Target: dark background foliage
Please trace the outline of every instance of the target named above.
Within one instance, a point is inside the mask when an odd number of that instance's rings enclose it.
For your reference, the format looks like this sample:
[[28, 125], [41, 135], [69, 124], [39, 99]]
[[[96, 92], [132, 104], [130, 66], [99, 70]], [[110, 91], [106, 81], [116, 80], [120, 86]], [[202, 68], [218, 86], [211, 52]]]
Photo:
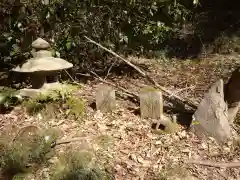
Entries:
[[192, 0], [150, 0], [146, 1], [128, 0], [54, 0], [50, 0], [48, 4], [44, 4], [49, 0], [2, 0], [0, 3], [0, 11], [1, 15], [0, 22], [0, 38], [1, 68], [5, 68], [8, 70], [30, 56], [31, 43], [38, 37], [44, 38], [51, 43], [53, 49], [59, 52], [62, 58], [66, 59], [74, 63], [75, 70], [84, 71], [94, 68], [99, 69], [104, 71], [109, 66], [111, 59], [108, 54], [94, 45], [87, 42], [84, 35], [119, 53], [126, 55], [130, 54], [148, 56], [158, 56], [163, 54], [167, 56], [184, 58], [197, 57], [203, 53], [228, 53], [234, 51], [239, 51], [238, 41], [240, 12], [238, 10], [237, 0], [230, 1], [220, 0], [201, 0], [197, 6], [194, 5]]

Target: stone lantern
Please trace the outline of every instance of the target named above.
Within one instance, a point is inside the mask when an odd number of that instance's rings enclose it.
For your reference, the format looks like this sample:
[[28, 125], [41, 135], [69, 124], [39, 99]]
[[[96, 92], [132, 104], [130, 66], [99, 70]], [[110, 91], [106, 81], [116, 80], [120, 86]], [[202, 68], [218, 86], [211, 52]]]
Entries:
[[74, 65], [60, 58], [58, 58], [52, 57], [52, 53], [46, 49], [50, 49], [50, 44], [46, 41], [40, 38], [39, 38], [33, 42], [32, 45], [33, 50], [32, 51], [33, 58], [27, 60], [24, 64], [20, 65], [13, 69], [13, 71], [21, 73], [26, 73], [30, 76], [31, 80], [31, 83], [32, 87], [30, 88], [21, 89], [20, 91], [20, 95], [25, 96], [31, 97], [36, 95], [39, 93], [44, 92], [50, 89], [59, 87], [61, 85], [58, 81], [58, 71], [70, 68]]

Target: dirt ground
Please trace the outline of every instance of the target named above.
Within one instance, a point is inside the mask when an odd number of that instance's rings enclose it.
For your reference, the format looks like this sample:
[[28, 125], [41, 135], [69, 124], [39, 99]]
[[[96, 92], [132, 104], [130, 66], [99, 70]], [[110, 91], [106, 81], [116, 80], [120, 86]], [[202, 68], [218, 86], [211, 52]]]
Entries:
[[[117, 98], [117, 110], [112, 114], [103, 114], [96, 110], [90, 106], [95, 100], [96, 87], [102, 82], [97, 79], [82, 85], [77, 95], [83, 99], [87, 105], [87, 114], [84, 118], [76, 120], [67, 118], [61, 115], [61, 110], [54, 112], [54, 117], [47, 111], [43, 113], [32, 116], [28, 115], [23, 109], [17, 107], [10, 113], [0, 115], [0, 130], [1, 134], [5, 133], [18, 128], [29, 125], [37, 125], [41, 127], [56, 127], [61, 130], [62, 138], [66, 138], [78, 136], [85, 136], [85, 140], [57, 146], [55, 150], [58, 152], [63, 152], [68, 149], [86, 149], [93, 150], [96, 155], [96, 160], [101, 164], [111, 167], [116, 180], [148, 180], [179, 179], [188, 180], [192, 179], [207, 180], [211, 179], [226, 180], [236, 180], [240, 179], [240, 168], [222, 168], [210, 167], [193, 164], [188, 164], [187, 160], [195, 159], [204, 160], [210, 160], [214, 162], [223, 162], [240, 161], [240, 146], [233, 144], [223, 145], [219, 145], [212, 139], [206, 142], [200, 139], [183, 127], [178, 133], [161, 135], [153, 133], [151, 126], [151, 121], [141, 118], [136, 109], [138, 109], [137, 105], [130, 101], [125, 99]], [[169, 61], [159, 60], [139, 59], [132, 57], [127, 58], [147, 71], [159, 84], [167, 88], [179, 96], [199, 103], [204, 94], [212, 83], [221, 78], [226, 82], [233, 69], [240, 65], [239, 57], [235, 56], [225, 56], [216, 55], [202, 60], [190, 60], [180, 61], [173, 59]], [[137, 73], [131, 72], [127, 73], [123, 71], [123, 75], [115, 76], [110, 75], [105, 79], [138, 94], [140, 88], [151, 84]], [[43, 179], [48, 169], [47, 167], [38, 171], [34, 179]]]

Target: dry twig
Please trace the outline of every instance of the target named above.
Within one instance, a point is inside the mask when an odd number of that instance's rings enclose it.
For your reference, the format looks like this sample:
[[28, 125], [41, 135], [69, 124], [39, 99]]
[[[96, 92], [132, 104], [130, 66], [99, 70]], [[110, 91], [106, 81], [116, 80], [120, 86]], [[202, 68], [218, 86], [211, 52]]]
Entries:
[[235, 162], [225, 163], [221, 163], [209, 161], [194, 160], [190, 160], [185, 162], [188, 164], [196, 164], [200, 165], [213, 167], [224, 168], [240, 168], [240, 162]]
[[73, 77], [69, 74], [67, 70], [64, 70], [66, 74], [67, 74], [74, 84], [78, 85], [79, 87], [80, 85], [80, 83], [76, 82]]
[[175, 92], [171, 95], [168, 97], [173, 97], [171, 96], [176, 95], [183, 91], [190, 89], [192, 89], [196, 87], [194, 86], [189, 86], [191, 87], [186, 87], [179, 90]]
[[60, 140], [55, 141], [51, 146], [53, 148], [58, 145], [71, 143], [72, 142], [84, 140], [87, 138], [85, 137], [74, 137], [76, 138], [71, 138]]

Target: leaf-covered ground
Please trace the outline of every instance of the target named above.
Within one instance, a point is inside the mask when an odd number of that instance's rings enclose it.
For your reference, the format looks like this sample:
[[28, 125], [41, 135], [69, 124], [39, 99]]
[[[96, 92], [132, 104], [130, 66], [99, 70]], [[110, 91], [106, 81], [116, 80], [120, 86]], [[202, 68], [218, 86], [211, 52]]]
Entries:
[[[83, 85], [76, 94], [86, 102], [86, 110], [87, 114], [82, 118], [78, 119], [72, 119], [59, 109], [55, 109], [47, 108], [47, 110], [33, 116], [28, 115], [22, 108], [17, 107], [9, 114], [0, 115], [0, 131], [2, 135], [5, 133], [16, 133], [20, 127], [31, 125], [37, 125], [41, 127], [56, 127], [61, 130], [62, 139], [79, 136], [86, 137], [81, 141], [73, 142], [69, 144], [60, 145], [55, 148], [57, 152], [63, 152], [69, 149], [86, 149], [95, 153], [95, 158], [98, 163], [109, 167], [117, 180], [141, 180], [184, 179], [188, 180], [197, 179], [203, 180], [212, 179], [224, 180], [229, 179], [235, 180], [240, 179], [240, 172], [239, 168], [228, 169], [202, 166], [198, 165], [187, 164], [186, 161], [190, 159], [196, 159], [229, 162], [230, 161], [240, 161], [240, 146], [233, 144], [222, 146], [217, 145], [212, 138], [207, 142], [199, 139], [193, 134], [182, 128], [176, 134], [167, 134], [161, 135], [153, 133], [150, 120], [142, 119], [136, 111], [138, 107], [132, 102], [118, 98], [117, 101], [117, 110], [112, 114], [103, 114], [96, 110], [90, 106], [94, 101], [97, 87], [101, 82], [95, 80]], [[128, 58], [147, 71], [163, 86], [180, 96], [186, 98], [199, 102], [208, 88], [212, 83], [220, 78], [227, 79], [233, 69], [240, 64], [236, 57], [228, 56], [216, 56], [200, 61], [187, 60], [180, 62], [176, 60], [166, 61]], [[110, 74], [106, 79], [131, 91], [138, 93], [140, 88], [150, 84], [136, 73], [129, 74], [124, 71], [122, 76], [113, 76]], [[38, 170], [34, 179], [47, 179], [48, 167]], [[53, 163], [54, 157], [51, 162]]]

